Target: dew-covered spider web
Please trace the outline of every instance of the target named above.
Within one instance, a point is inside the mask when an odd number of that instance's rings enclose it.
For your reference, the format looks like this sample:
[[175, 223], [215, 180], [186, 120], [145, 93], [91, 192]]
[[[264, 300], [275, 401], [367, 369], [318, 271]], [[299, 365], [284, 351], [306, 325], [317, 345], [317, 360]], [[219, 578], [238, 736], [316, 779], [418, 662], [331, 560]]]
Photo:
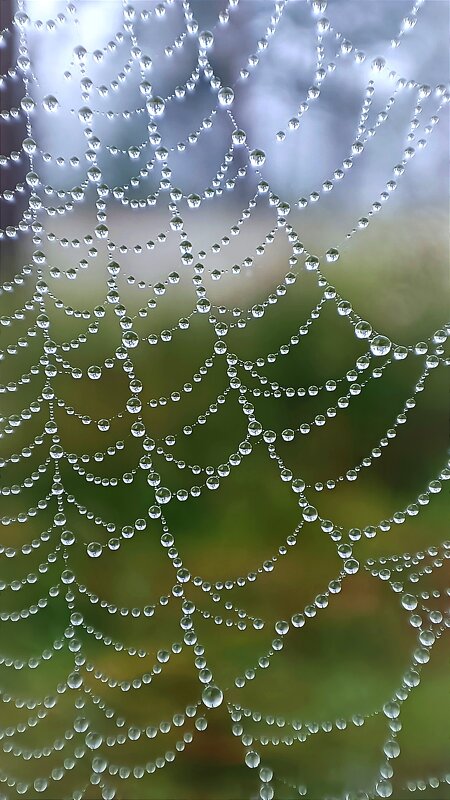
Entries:
[[11, 62], [2, 67], [1, 313], [0, 798], [219, 799], [450, 797], [449, 702], [450, 552], [443, 491], [450, 474], [446, 449], [448, 266], [446, 255], [448, 28], [448, 2], [285, 0], [54, 1], [16, 0], [1, 36]]

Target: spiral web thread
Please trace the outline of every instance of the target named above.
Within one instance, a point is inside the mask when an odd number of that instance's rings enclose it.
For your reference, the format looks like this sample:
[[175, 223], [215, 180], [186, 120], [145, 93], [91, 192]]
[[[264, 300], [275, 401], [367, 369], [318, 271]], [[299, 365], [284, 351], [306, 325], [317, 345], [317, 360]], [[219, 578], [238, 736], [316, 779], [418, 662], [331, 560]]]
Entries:
[[[210, 65], [210, 53], [232, 15], [239, 13], [239, 0], [230, 1], [210, 31], [200, 31], [188, 2], [123, 4], [123, 25], [115, 40], [92, 54], [81, 45], [68, 55], [74, 79], [80, 80], [80, 109], [60, 108], [58, 98], [46, 94], [43, 104], [48, 116], [57, 111], [79, 126], [87, 146], [87, 164], [64, 190], [44, 186], [45, 162], [56, 162], [59, 154], [42, 150], [35, 115], [39, 85], [28, 50], [29, 29], [45, 27], [57, 37], [60, 29], [77, 24], [77, 7], [72, 3], [48, 23], [31, 21], [24, 0], [18, 0], [14, 22], [19, 42], [17, 61], [2, 82], [19, 81], [24, 90], [19, 108], [1, 112], [8, 125], [25, 120], [26, 134], [21, 153], [2, 154], [2, 168], [19, 161], [28, 163], [26, 181], [3, 193], [2, 203], [27, 199], [21, 219], [1, 233], [5, 241], [33, 242], [33, 257], [1, 289], [5, 328], [26, 319], [29, 331], [1, 351], [3, 370], [37, 340], [42, 348], [37, 361], [18, 379], [0, 387], [3, 394], [15, 392], [16, 413], [2, 417], [2, 436], [10, 453], [2, 459], [2, 497], [23, 495], [20, 514], [2, 517], [3, 530], [10, 526], [15, 535], [0, 547], [2, 561], [17, 564], [17, 577], [0, 582], [3, 597], [21, 597], [23, 588], [33, 592], [33, 604], [0, 613], [3, 626], [42, 614], [52, 615], [52, 601], [59, 596], [66, 605], [66, 629], [43, 652], [20, 659], [8, 654], [7, 636], [2, 640], [1, 667], [23, 677], [29, 670], [45, 670], [47, 662], [63, 651], [72, 659], [68, 673], [46, 698], [27, 697], [25, 678], [16, 692], [1, 686], [3, 710], [0, 737], [8, 766], [1, 769], [0, 798], [20, 795], [57, 797], [68, 773], [81, 776], [65, 795], [78, 800], [97, 788], [104, 800], [127, 795], [128, 779], [151, 781], [154, 772], [171, 764], [206, 728], [215, 708], [226, 705], [234, 733], [242, 740], [242, 763], [252, 771], [260, 797], [311, 795], [307, 785], [296, 784], [274, 767], [264, 751], [267, 744], [301, 746], [312, 734], [362, 725], [369, 716], [385, 715], [386, 731], [381, 768], [374, 783], [360, 788], [359, 797], [391, 796], [402, 704], [415, 691], [436, 642], [447, 632], [450, 616], [437, 608], [447, 591], [419, 592], [415, 585], [422, 575], [435, 575], [450, 556], [449, 540], [421, 552], [359, 561], [353, 551], [360, 538], [372, 539], [426, 510], [450, 476], [447, 463], [408, 506], [362, 530], [346, 529], [321, 516], [319, 493], [358, 479], [386, 449], [408, 417], [431, 372], [448, 366], [444, 348], [449, 328], [433, 331], [426, 341], [401, 346], [359, 316], [348, 300], [333, 288], [325, 275], [337, 268], [352, 240], [371, 224], [431, 136], [450, 97], [445, 85], [432, 87], [389, 73], [394, 92], [370, 127], [378, 75], [390, 71], [383, 56], [371, 62], [324, 16], [326, 2], [308, 2], [316, 35], [316, 78], [296, 113], [276, 136], [281, 146], [320, 95], [321, 85], [350, 57], [369, 76], [355, 138], [342, 165], [308, 198], [298, 198], [298, 210], [319, 201], [339, 184], [385, 123], [400, 94], [413, 92], [416, 104], [403, 155], [371, 208], [343, 238], [343, 242], [318, 256], [310, 252], [288, 220], [292, 207], [274, 194], [264, 177], [265, 152], [250, 146], [235, 117], [236, 98], [262, 60], [290, 3], [280, 0], [274, 4], [269, 26], [232, 86], [224, 86]], [[242, 688], [283, 655], [285, 637], [311, 622], [340, 593], [342, 584], [364, 570], [392, 587], [417, 630], [417, 643], [408, 669], [384, 706], [348, 719], [296, 721], [279, 717], [278, 736], [250, 733], [246, 723], [271, 724], [274, 720], [228, 699], [229, 687], [217, 685], [196, 629], [199, 617], [244, 632], [262, 630], [266, 623], [229, 603], [226, 592], [247, 587], [274, 569], [296, 544], [301, 530], [315, 522], [337, 550], [341, 568], [323, 592], [289, 619], [275, 622], [272, 646], [235, 679], [234, 689]], [[298, 504], [300, 521], [273, 556], [244, 577], [232, 577], [212, 585], [185, 567], [166, 517], [169, 507], [217, 490], [257, 448], [265, 448]], [[211, 303], [206, 287], [228, 275], [230, 281], [254, 261], [246, 255], [239, 266], [210, 270], [206, 250], [194, 255], [183, 216], [186, 210], [201, 215], [205, 204], [244, 181], [255, 179], [256, 192], [230, 233], [236, 237], [259, 203], [269, 209], [275, 221], [255, 253], [262, 256], [280, 233], [286, 237], [291, 253], [286, 277], [262, 302], [244, 310]], [[408, 359], [420, 360], [422, 371], [409, 398], [377, 445], [345, 474], [311, 485], [284, 465], [276, 444], [295, 442], [345, 411], [371, 380], [382, 380], [386, 369]], [[117, 608], [81, 581], [73, 554], [79, 547], [100, 565], [106, 552], [121, 554], [133, 535], [145, 530], [149, 520], [160, 526], [161, 554], [176, 570], [172, 596], [141, 608]], [[134, 255], [152, 260], [171, 234], [180, 237], [180, 272], [191, 277], [195, 299], [192, 310], [172, 327], [155, 332], [147, 319], [166, 293], [170, 294], [181, 280], [176, 269], [155, 285], [126, 274], [120, 262], [127, 248], [114, 242], [110, 210], [123, 205], [132, 210], [169, 209], [170, 223], [154, 242], [134, 245]], [[265, 368], [296, 348], [331, 305], [364, 348], [351, 371], [318, 387], [283, 387], [265, 377]], [[154, 682], [156, 693], [167, 663], [188, 650], [198, 676], [198, 693], [184, 709], [159, 726], [133, 724], [102, 697], [102, 684], [115, 691], [137, 691]], [[214, 330], [213, 349], [189, 382], [163, 399], [148, 399], [146, 378], [135, 365], [137, 352], [146, 348], [146, 358], [186, 331], [200, 317]], [[322, 296], [294, 336], [272, 353], [250, 361], [227, 348], [227, 336], [234, 331], [237, 342], [307, 274], [313, 275]], [[193, 40], [198, 46], [197, 64], [184, 83], [164, 98], [151, 94], [151, 59], [139, 34], [176, 11], [183, 13], [184, 31], [164, 50], [167, 58]], [[221, 465], [191, 465], [176, 456], [177, 442], [218, 415], [234, 395], [246, 418], [247, 436]], [[150, 500], [147, 519], [129, 517], [123, 528], [99, 516], [67, 489], [63, 475], [72, 471], [91, 486], [115, 488], [144, 476]], [[188, 160], [191, 149], [220, 118], [229, 124], [230, 146], [211, 185], [200, 194], [186, 194], [171, 183], [171, 160], [175, 154]], [[89, 603], [117, 615], [160, 626], [168, 602], [179, 607], [180, 642], [156, 653], [114, 639], [89, 621]], [[116, 416], [94, 418], [67, 404], [54, 385], [59, 374], [75, 382], [85, 376], [96, 387], [115, 365], [122, 369], [129, 385], [129, 400]], [[228, 382], [226, 388], [191, 425], [155, 440], [146, 416], [162, 405], [181, 404], [219, 361], [224, 365]], [[267, 430], [258, 419], [252, 399], [333, 395], [343, 392], [333, 407], [292, 429]], [[117, 87], [139, 74], [142, 105], [125, 112], [96, 109], [95, 88], [102, 99], [112, 90], [94, 86], [88, 76], [93, 63], [104, 63], [117, 48], [127, 53], [123, 71], [109, 81]], [[167, 149], [157, 127], [168, 107], [194, 94], [201, 80], [210, 83], [212, 107], [197, 130], [180, 143]], [[74, 268], [58, 269], [58, 249], [81, 246], [51, 232], [53, 216], [70, 217], [77, 205], [91, 203], [93, 228], [83, 239], [89, 253]], [[135, 678], [120, 681], [88, 660], [82, 637], [93, 637], [108, 649], [146, 663]], [[58, 284], [84, 276], [92, 271], [104, 281], [104, 302], [87, 311], [74, 309], [57, 297]], [[111, 310], [120, 328], [120, 345], [111, 349], [101, 366], [92, 363], [84, 370], [70, 363], [71, 350], [87, 350], [102, 334], [102, 321]], [[60, 738], [31, 751], [23, 738], [57, 710], [62, 698], [70, 695], [73, 714]], [[105, 446], [95, 453], [67, 450], [58, 420], [63, 412], [104, 436]], [[122, 149], [103, 142], [95, 123], [145, 119], [149, 138]], [[98, 163], [99, 153], [113, 157], [119, 152], [140, 168], [124, 186], [107, 186]], [[136, 442], [141, 452], [134, 468], [114, 478], [95, 474], [96, 463], [116, 464]], [[128, 745], [138, 740], [157, 741], [159, 753], [150, 760], [131, 763]], [[59, 341], [57, 311], [81, 321], [82, 331], [68, 344]], [[41, 432], [14, 454], [14, 438], [30, 418], [45, 418]], [[450, 772], [408, 782], [409, 791], [437, 789], [450, 781]], [[12, 464], [26, 464], [36, 452], [41, 464], [15, 485], [7, 477]], [[419, 21], [422, 2], [415, 2], [391, 45], [401, 47], [403, 36]], [[51, 479], [49, 492], [27, 510], [26, 495], [44, 475]], [[29, 544], [22, 534], [49, 509], [51, 525]], [[175, 490], [165, 478], [165, 465], [171, 463], [193, 479]], [[42, 376], [42, 390], [21, 412], [21, 390], [36, 385], [36, 376]], [[213, 598], [215, 615], [192, 602], [193, 586]], [[53, 567], [58, 570], [58, 581], [40, 598], [39, 583]], [[146, 306], [135, 314], [125, 306], [132, 290], [145, 298]], [[46, 550], [38, 570], [25, 574], [29, 555]], [[147, 177], [160, 170], [159, 188], [144, 197]], [[102, 715], [109, 732], [102, 735], [91, 721], [92, 712]], [[126, 435], [111, 445], [110, 431], [119, 419]], [[178, 737], [167, 751], [160, 738], [171, 729]], [[11, 297], [26, 292], [26, 300], [11, 314]], [[228, 233], [210, 252], [221, 253], [229, 241]], [[73, 156], [66, 168], [80, 171], [80, 160]], [[19, 716], [10, 726], [5, 722], [14, 706]], [[73, 532], [67, 528], [69, 514], [78, 519]], [[32, 758], [33, 778], [22, 766]], [[149, 144], [154, 153], [142, 168]], [[98, 694], [87, 678], [96, 677]], [[46, 769], [51, 756], [57, 766]], [[100, 530], [93, 542], [92, 526]], [[120, 759], [123, 744], [129, 755]], [[83, 595], [88, 609], [80, 611]]]

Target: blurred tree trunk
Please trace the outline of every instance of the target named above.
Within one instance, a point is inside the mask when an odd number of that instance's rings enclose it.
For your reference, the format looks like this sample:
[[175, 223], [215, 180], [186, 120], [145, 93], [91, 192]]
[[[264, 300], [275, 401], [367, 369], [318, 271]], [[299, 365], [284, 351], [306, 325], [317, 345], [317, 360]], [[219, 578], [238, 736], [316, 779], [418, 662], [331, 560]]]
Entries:
[[[0, 74], [4, 76], [1, 91], [1, 109], [6, 110], [18, 106], [23, 90], [23, 85], [19, 76], [12, 77], [7, 73], [15, 65], [17, 54], [16, 28], [13, 24], [13, 19], [16, 8], [15, 0], [0, 0], [0, 28], [4, 32], [4, 40], [0, 46]], [[9, 156], [13, 150], [20, 152], [26, 129], [22, 119], [7, 120], [1, 118], [0, 125], [0, 151], [2, 155]], [[23, 181], [26, 169], [26, 161], [22, 153], [22, 159], [18, 162], [9, 163], [5, 166], [0, 168], [0, 189], [2, 193], [8, 189], [13, 190], [18, 182]], [[0, 198], [0, 227], [4, 233], [7, 227], [17, 224], [24, 207], [24, 203], [22, 198], [10, 201]], [[14, 268], [11, 257], [13, 248], [12, 243], [7, 241], [3, 233], [0, 243], [0, 275], [5, 279]]]

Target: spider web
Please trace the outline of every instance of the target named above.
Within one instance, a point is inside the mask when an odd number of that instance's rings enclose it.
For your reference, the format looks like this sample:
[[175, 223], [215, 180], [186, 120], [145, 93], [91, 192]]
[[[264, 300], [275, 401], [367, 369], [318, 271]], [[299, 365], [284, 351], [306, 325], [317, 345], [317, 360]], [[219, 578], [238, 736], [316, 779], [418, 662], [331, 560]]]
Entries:
[[[113, 3], [123, 14], [120, 31], [97, 50], [72, 45], [82, 4], [66, 3], [52, 21], [40, 22], [31, 4], [18, 0], [14, 23], [19, 43], [16, 63], [2, 79], [22, 86], [20, 105], [1, 112], [6, 125], [26, 125], [21, 151], [2, 154], [2, 168], [26, 163], [26, 180], [3, 192], [2, 202], [24, 206], [16, 223], [2, 230], [4, 244], [17, 248], [24, 265], [2, 285], [3, 325], [13, 337], [2, 352], [2, 395], [12, 395], [13, 409], [1, 417], [5, 452], [2, 462], [2, 648], [1, 797], [149, 797], [156, 772], [169, 772], [201, 736], [214, 737], [214, 717], [224, 710], [255, 793], [262, 799], [317, 795], [278, 750], [302, 748], [318, 734], [340, 734], [378, 723], [381, 760], [371, 781], [348, 786], [339, 797], [389, 797], [395, 791], [444, 791], [450, 773], [415, 777], [394, 787], [404, 704], [413, 696], [450, 621], [442, 577], [450, 551], [448, 540], [415, 552], [383, 552], [380, 537], [406, 527], [435, 504], [450, 470], [445, 460], [417, 495], [385, 517], [358, 529], [328, 516], [335, 490], [357, 482], [387, 454], [433, 379], [449, 365], [445, 353], [448, 325], [403, 345], [357, 312], [351, 301], [332, 285], [358, 237], [364, 237], [433, 135], [450, 95], [444, 83], [434, 88], [391, 71], [387, 54], [371, 59], [332, 24], [324, 0], [308, 2], [315, 58], [314, 80], [275, 139], [281, 147], [301, 130], [323, 90], [349, 60], [365, 82], [354, 136], [341, 163], [305, 197], [280, 198], [266, 176], [268, 155], [239, 125], [239, 101], [294, 4], [281, 0], [271, 6], [270, 21], [252, 56], [243, 56], [234, 80], [224, 84], [214, 66], [214, 50], [245, 3], [229, 2], [208, 30], [200, 29], [189, 2]], [[287, 654], [289, 640], [305, 635], [363, 572], [400, 599], [403, 624], [414, 631], [410, 660], [391, 693], [379, 706], [332, 718], [302, 716], [302, 700], [283, 687], [288, 709], [276, 717], [241, 698]], [[413, 363], [411, 390], [376, 442], [342, 471], [313, 480], [295, 454], [298, 443], [353, 410], [355, 399]], [[259, 504], [274, 479], [281, 481], [294, 524], [286, 532], [271, 515], [270, 558], [242, 552], [244, 571], [210, 580], [215, 534], [227, 487], [247, 469], [262, 469]], [[339, 191], [388, 123], [405, 94], [414, 98], [414, 117], [404, 133], [403, 155], [393, 163], [378, 198], [322, 251], [312, 249], [302, 217]], [[312, 529], [334, 553], [336, 571], [325, 579], [317, 562], [317, 590], [283, 619], [254, 613], [254, 587], [285, 570], [291, 598], [297, 603], [296, 575], [288, 565]], [[283, 358], [313, 347], [316, 328], [335, 318], [356, 346], [353, 365], [335, 378], [325, 374], [317, 384], [285, 386], [272, 377]], [[31, 54], [35, 35], [67, 55], [67, 80], [79, 87], [79, 107], [70, 105], [75, 93], [59, 97], [42, 86]], [[200, 188], [193, 155], [214, 146], [215, 130], [225, 131], [229, 144], [210, 183]], [[206, 85], [209, 106], [196, 127], [174, 144], [170, 123]], [[223, 679], [206, 629], [233, 630], [243, 643]], [[195, 536], [200, 504], [206, 506], [212, 544], [197, 566], [184, 557], [187, 536]], [[239, 217], [225, 230], [209, 204], [227, 195], [242, 197], [249, 193]], [[293, 297], [298, 304], [297, 329], [280, 339], [271, 315]], [[189, 686], [187, 704], [168, 713], [161, 698], [164, 678]], [[139, 585], [141, 605], [123, 606], [123, 598], [146, 563], [154, 586], [167, 585], [164, 595]], [[417, 1], [392, 34], [394, 51], [420, 20], [422, 3]], [[169, 90], [155, 93], [152, 55], [169, 31], [161, 61]], [[48, 617], [48, 642], [41, 652], [31, 651], [33, 617]], [[180, 80], [171, 64], [178, 52], [193, 51], [192, 69]], [[261, 266], [275, 249], [284, 260], [282, 277]], [[154, 396], [154, 363], [167, 374], [165, 396]], [[271, 330], [262, 351], [254, 352], [255, 332], [263, 319]], [[253, 297], [241, 283], [260, 270], [263, 276]], [[68, 123], [70, 155], [53, 118]], [[190, 441], [200, 442], [203, 463], [191, 463], [199, 452]], [[221, 232], [210, 246], [209, 226]], [[283, 417], [291, 399], [299, 410]], [[28, 621], [30, 634], [13, 633]], [[42, 692], [48, 674], [54, 684]], [[154, 630], [165, 642], [157, 648]], [[220, 757], [212, 750], [212, 770]]]

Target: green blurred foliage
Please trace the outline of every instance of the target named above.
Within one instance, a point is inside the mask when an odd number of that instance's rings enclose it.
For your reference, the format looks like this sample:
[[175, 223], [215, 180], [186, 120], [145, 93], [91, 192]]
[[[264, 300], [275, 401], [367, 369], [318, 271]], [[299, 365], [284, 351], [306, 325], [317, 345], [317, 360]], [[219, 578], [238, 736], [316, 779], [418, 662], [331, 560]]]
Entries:
[[[276, 554], [301, 519], [296, 496], [282, 480], [264, 445], [258, 445], [215, 493], [204, 489], [201, 498], [172, 503], [163, 510], [186, 569], [212, 583], [259, 571], [257, 580], [221, 594], [237, 608], [266, 621], [262, 631], [215, 624], [216, 614], [237, 622], [239, 615], [190, 583], [186, 594], [211, 618], [195, 617], [196, 630], [215, 680], [225, 691], [227, 701], [293, 721], [350, 719], [356, 713], [372, 715], [361, 728], [350, 721], [345, 731], [320, 732], [290, 746], [261, 746], [263, 761], [293, 784], [307, 784], [310, 798], [338, 796], [371, 784], [383, 759], [382, 747], [389, 731], [380, 709], [400, 685], [417, 643], [417, 633], [391, 587], [362, 568], [303, 629], [289, 631], [282, 652], [240, 690], [233, 681], [270, 649], [276, 620], [288, 618], [316, 600], [342, 567], [334, 545], [317, 523], [303, 526], [296, 545], [284, 555]], [[76, 590], [76, 605], [90, 624], [115, 641], [147, 649], [152, 656], [142, 659], [119, 653], [83, 630], [80, 635], [92, 671], [84, 671], [87, 690], [128, 719], [126, 724], [155, 725], [199, 699], [201, 691], [189, 646], [174, 656], [150, 685], [124, 692], [95, 678], [95, 669], [127, 681], [151, 668], [157, 651], [182, 641], [179, 600], [170, 594], [177, 576], [160, 542], [161, 522], [147, 517], [155, 496], [139, 469], [132, 483], [125, 486], [120, 475], [133, 469], [142, 453], [142, 440], [129, 438], [130, 415], [125, 413], [106, 434], [57, 408], [56, 417], [66, 452], [93, 453], [122, 438], [127, 446], [114, 457], [87, 464], [85, 472], [120, 478], [116, 489], [92, 485], [62, 461], [61, 470], [67, 492], [98, 516], [122, 526], [142, 516], [147, 528], [97, 560], [88, 558], [85, 547], [92, 539], [106, 545], [109, 534], [66, 503], [67, 527], [77, 534], [68, 559], [80, 585], [119, 608], [156, 605], [154, 617], [147, 619], [111, 613]], [[446, 246], [437, 240], [435, 215], [432, 222], [417, 217], [417, 235], [398, 242], [398, 221], [353, 250], [332, 272], [340, 294], [351, 298], [357, 311], [399, 343], [412, 343], [442, 327], [448, 306]], [[411, 503], [444, 465], [448, 434], [447, 379], [441, 367], [432, 372], [414, 410], [391, 443], [355, 483], [343, 480], [333, 492], [308, 490], [322, 516], [345, 528], [373, 524]], [[374, 448], [412, 393], [424, 359], [413, 356], [389, 367], [322, 428], [276, 448], [294, 474], [312, 482], [340, 476]], [[142, 780], [115, 778], [118, 799], [236, 800], [257, 796], [257, 775], [243, 766], [244, 750], [224, 704], [208, 714], [208, 730], [199, 733], [189, 721], [195, 739], [173, 763]], [[187, 438], [181, 432], [227, 387], [226, 360], [218, 357], [206, 377], [179, 401], [146, 408], [142, 417], [155, 440], [176, 431], [175, 457], [200, 466], [223, 463], [245, 437], [247, 424], [234, 392]], [[444, 773], [448, 766], [450, 696], [448, 691], [449, 643], [443, 635], [422, 673], [422, 682], [402, 708], [401, 754], [395, 764], [395, 799], [407, 798], [406, 780]], [[282, 386], [305, 387], [343, 376], [366, 349], [330, 302], [300, 345], [259, 371]], [[132, 354], [136, 376], [142, 379], [144, 400], [164, 398], [188, 381], [211, 351], [215, 336], [205, 317], [197, 316], [186, 334], [175, 333], [170, 343], [142, 344]], [[227, 338], [228, 350], [248, 359], [273, 351], [297, 331], [320, 296], [311, 276], [305, 273], [260, 320], [250, 320], [244, 331], [233, 330]], [[442, 492], [416, 517], [355, 545], [354, 553], [363, 566], [367, 559], [423, 550], [446, 539], [448, 497]], [[2, 653], [29, 659], [65, 635], [69, 614], [63, 592], [29, 620], [0, 623]], [[118, 364], [97, 382], [60, 375], [53, 382], [59, 398], [94, 420], [122, 411], [128, 395], [127, 378]], [[340, 385], [335, 393], [303, 398], [252, 398], [257, 419], [278, 432], [325, 412], [346, 389]], [[52, 694], [73, 666], [66, 646], [38, 668], [17, 671], [0, 665], [0, 684], [4, 690], [39, 699]], [[121, 343], [117, 318], [110, 307], [98, 334], [63, 357], [81, 369], [104, 360]], [[65, 691], [43, 721], [20, 737], [27, 747], [43, 747], [72, 727], [75, 692]], [[169, 733], [105, 749], [110, 760], [123, 764], [145, 763], [173, 748], [183, 731], [173, 726]], [[184, 284], [161, 302], [161, 309], [133, 324], [137, 332], [172, 327], [192, 303], [192, 288]], [[84, 739], [79, 733], [46, 758], [25, 760], [3, 751], [0, 767], [22, 778], [48, 773]], [[2, 593], [2, 610], [22, 609], [60, 581], [62, 550], [34, 588]], [[1, 559], [3, 581], [34, 573], [59, 543], [56, 529], [48, 541], [25, 558]], [[2, 528], [3, 545], [18, 547], [33, 540], [49, 525], [56, 506], [54, 500], [35, 519]], [[2, 500], [3, 516], [34, 505], [51, 490], [51, 469], [30, 489]], [[42, 335], [39, 331], [30, 347], [4, 363], [2, 384], [13, 380], [41, 357]], [[3, 455], [17, 452], [41, 430], [46, 420], [44, 409], [2, 441]], [[204, 481], [153, 452], [154, 467], [173, 490]], [[88, 324], [54, 309], [47, 296], [52, 338], [67, 342]], [[103, 292], [101, 281], [83, 276], [69, 295], [63, 282], [61, 292], [76, 307], [90, 307]], [[2, 415], [16, 413], [41, 391], [44, 379], [36, 375], [28, 386], [2, 396]], [[54, 787], [55, 799], [90, 780], [89, 754]], [[25, 462], [2, 469], [4, 484], [19, 482], [47, 457], [46, 443]], [[445, 565], [419, 581], [416, 590], [441, 589], [441, 607], [448, 607], [449, 567]], [[265, 291], [273, 266], [238, 290], [242, 307], [251, 306]], [[88, 696], [84, 713], [105, 736], [115, 728]], [[30, 317], [2, 331], [2, 350], [31, 324]], [[271, 736], [284, 735], [288, 728], [245, 721], [246, 729]], [[32, 713], [3, 704], [2, 726], [11, 725]], [[139, 289], [122, 285], [122, 303], [139, 308]], [[275, 798], [299, 796], [286, 784], [275, 782]], [[240, 377], [249, 389], [261, 386], [251, 372], [240, 369]], [[441, 786], [426, 797], [450, 798], [450, 787]], [[265, 573], [262, 563], [276, 556], [273, 570]], [[85, 798], [99, 798], [99, 788], [89, 787]], [[391, 256], [397, 243], [403, 257]]]

